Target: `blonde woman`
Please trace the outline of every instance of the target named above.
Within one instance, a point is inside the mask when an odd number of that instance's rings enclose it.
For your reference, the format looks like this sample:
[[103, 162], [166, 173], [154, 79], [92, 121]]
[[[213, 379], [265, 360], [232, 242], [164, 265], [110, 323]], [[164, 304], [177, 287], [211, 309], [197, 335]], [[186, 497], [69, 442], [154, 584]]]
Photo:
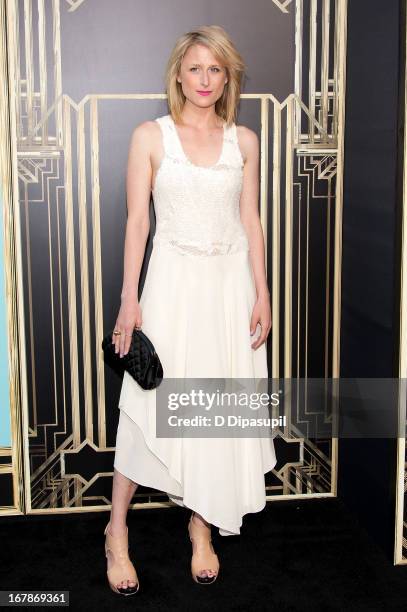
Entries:
[[[234, 124], [245, 65], [228, 34], [220, 26], [205, 26], [179, 37], [169, 59], [166, 75], [166, 85], [169, 113], [136, 126], [132, 135], [128, 159], [127, 188], [128, 215], [124, 249], [124, 273], [120, 308], [115, 325], [115, 350], [122, 356], [128, 352], [133, 327], [141, 328], [154, 344], [163, 365], [164, 378], [268, 378], [265, 342], [271, 327], [270, 297], [266, 278], [264, 239], [258, 211], [259, 181], [259, 142], [256, 134], [246, 127]], [[128, 595], [138, 592], [139, 581], [135, 568], [128, 555], [128, 531], [126, 519], [129, 504], [139, 484], [165, 492], [172, 501], [191, 510], [188, 532], [192, 545], [191, 574], [196, 583], [207, 584], [214, 582], [219, 572], [219, 560], [211, 542], [211, 525], [215, 525], [223, 536], [239, 534], [244, 513], [261, 511], [265, 504], [264, 474], [273, 468], [276, 462], [273, 439], [264, 437], [156, 437], [156, 390], [144, 391], [126, 371], [123, 381], [119, 403], [120, 415], [116, 441], [111, 516], [105, 530], [108, 582], [115, 592]], [[143, 291], [138, 302], [139, 276], [149, 231], [149, 205], [152, 192], [156, 215], [156, 230]]]

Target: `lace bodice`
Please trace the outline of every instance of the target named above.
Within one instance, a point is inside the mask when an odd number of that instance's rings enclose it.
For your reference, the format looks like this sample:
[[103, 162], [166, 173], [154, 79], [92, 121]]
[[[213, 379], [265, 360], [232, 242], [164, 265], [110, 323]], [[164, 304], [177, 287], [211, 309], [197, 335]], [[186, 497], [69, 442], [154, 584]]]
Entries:
[[162, 132], [164, 155], [154, 181], [153, 197], [156, 215], [156, 231], [152, 244], [164, 244], [184, 255], [189, 254], [201, 256], [227, 254], [250, 249], [245, 230], [240, 218], [239, 206], [243, 180], [243, 161], [238, 142], [235, 122], [230, 127], [224, 124], [223, 145], [220, 157], [214, 165], [205, 167], [193, 164], [185, 154], [172, 117], [168, 114], [157, 118]]

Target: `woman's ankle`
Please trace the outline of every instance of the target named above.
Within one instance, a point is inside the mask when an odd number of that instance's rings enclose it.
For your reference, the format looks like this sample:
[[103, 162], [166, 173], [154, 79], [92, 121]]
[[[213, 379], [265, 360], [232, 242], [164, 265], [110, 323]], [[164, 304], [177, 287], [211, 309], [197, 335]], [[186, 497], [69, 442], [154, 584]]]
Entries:
[[110, 518], [109, 525], [109, 531], [112, 536], [116, 536], [125, 535], [127, 532], [127, 527], [126, 520], [122, 520], [114, 518], [114, 519]]
[[206, 521], [202, 516], [195, 512], [193, 512], [191, 516], [192, 516], [191, 521], [194, 525], [207, 527], [209, 529], [211, 528], [211, 524]]

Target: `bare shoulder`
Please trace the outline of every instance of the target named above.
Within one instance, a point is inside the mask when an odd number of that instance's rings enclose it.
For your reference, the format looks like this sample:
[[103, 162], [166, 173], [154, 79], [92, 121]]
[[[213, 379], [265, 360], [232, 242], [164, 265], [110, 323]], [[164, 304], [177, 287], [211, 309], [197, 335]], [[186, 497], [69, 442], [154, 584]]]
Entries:
[[237, 136], [239, 145], [245, 162], [250, 157], [258, 155], [259, 147], [259, 139], [256, 132], [247, 127], [243, 125], [236, 125]]
[[149, 148], [151, 145], [151, 139], [156, 138], [159, 133], [160, 128], [157, 122], [153, 120], [147, 120], [137, 125], [133, 130], [131, 137], [131, 143], [144, 149], [145, 147]]
[[153, 120], [147, 120], [137, 125], [133, 130], [131, 137], [129, 151], [129, 156], [136, 164], [150, 167], [153, 171], [159, 165], [162, 153], [162, 149], [160, 127], [157, 121]]

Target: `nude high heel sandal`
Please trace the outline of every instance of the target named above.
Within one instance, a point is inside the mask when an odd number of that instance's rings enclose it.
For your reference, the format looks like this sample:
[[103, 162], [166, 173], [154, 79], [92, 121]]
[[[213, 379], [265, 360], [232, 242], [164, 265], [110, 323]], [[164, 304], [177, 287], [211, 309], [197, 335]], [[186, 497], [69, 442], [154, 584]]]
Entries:
[[[219, 561], [213, 547], [211, 538], [206, 527], [202, 527], [192, 524], [193, 513], [192, 512], [188, 525], [188, 530], [193, 549], [193, 553], [191, 561], [191, 571], [193, 580], [200, 584], [212, 584], [217, 578], [219, 571]], [[204, 541], [209, 542], [209, 550], [204, 552], [202, 551], [198, 552], [195, 547], [196, 543]], [[211, 571], [214, 575], [210, 576], [202, 576], [200, 575], [203, 570]]]
[[[136, 571], [128, 555], [128, 528], [126, 528], [126, 534], [121, 536], [114, 536], [109, 532], [110, 522], [106, 526], [104, 533], [106, 537], [105, 542], [105, 549], [106, 559], [110, 553], [111, 562], [110, 569], [107, 570], [107, 576], [110, 588], [116, 593], [127, 596], [137, 593], [139, 589], [139, 583]], [[136, 586], [128, 586], [127, 588], [119, 587], [117, 585], [126, 580], [135, 582]]]

